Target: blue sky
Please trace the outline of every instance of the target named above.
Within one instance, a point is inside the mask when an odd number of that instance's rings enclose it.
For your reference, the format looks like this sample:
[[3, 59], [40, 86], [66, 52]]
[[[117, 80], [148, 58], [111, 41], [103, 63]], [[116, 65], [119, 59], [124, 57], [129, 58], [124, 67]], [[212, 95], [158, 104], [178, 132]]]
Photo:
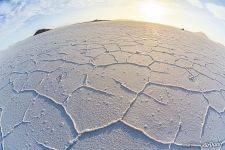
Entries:
[[33, 35], [36, 30], [42, 28], [54, 28], [79, 22], [88, 21], [96, 19], [129, 19], [166, 24], [186, 29], [195, 32], [203, 32], [211, 39], [224, 45], [225, 45], [225, 0], [0, 0], [0, 50], [4, 49], [16, 42]]

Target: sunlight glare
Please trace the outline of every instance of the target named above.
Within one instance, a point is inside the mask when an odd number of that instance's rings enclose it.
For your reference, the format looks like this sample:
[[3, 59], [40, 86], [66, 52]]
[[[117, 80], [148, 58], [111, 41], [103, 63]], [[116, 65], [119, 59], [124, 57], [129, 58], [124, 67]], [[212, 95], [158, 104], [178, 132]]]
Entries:
[[160, 21], [163, 17], [165, 13], [165, 9], [158, 3], [154, 1], [150, 1], [146, 2], [142, 2], [139, 6], [140, 11], [142, 15], [143, 15], [147, 22], [148, 21]]

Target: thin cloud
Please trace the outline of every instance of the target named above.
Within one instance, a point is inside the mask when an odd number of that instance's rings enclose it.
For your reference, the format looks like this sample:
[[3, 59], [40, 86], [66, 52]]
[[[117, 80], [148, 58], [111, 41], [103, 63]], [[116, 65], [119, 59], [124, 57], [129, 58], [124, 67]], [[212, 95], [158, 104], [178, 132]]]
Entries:
[[7, 2], [3, 2], [1, 3], [0, 4], [0, 14], [6, 14], [10, 12], [11, 11], [11, 7], [10, 6]]
[[187, 0], [187, 2], [188, 2], [192, 5], [199, 8], [204, 8], [204, 4], [199, 0]]
[[206, 7], [208, 11], [212, 13], [216, 18], [223, 20], [225, 20], [225, 7], [220, 5], [218, 5], [211, 3], [206, 3]]
[[206, 3], [201, 2], [203, 1], [197, 0], [186, 0], [188, 3], [194, 6], [205, 10], [214, 15], [215, 18], [216, 16], [216, 18], [221, 20], [225, 20], [225, 6], [220, 5], [213, 3], [210, 2]]
[[36, 15], [49, 15], [58, 13], [64, 8], [72, 1], [70, 0], [32, 0], [32, 2], [29, 0], [9, 0], [11, 1], [6, 1], [0, 2], [0, 17], [0, 35], [1, 37], [13, 32], [14, 31], [20, 27], [30, 18]]
[[[21, 28], [24, 26], [22, 25], [27, 25], [27, 21], [31, 18], [36, 16], [45, 15], [49, 16], [58, 14], [68, 9], [73, 8], [73, 9], [86, 7], [89, 6], [98, 6], [106, 4], [110, 5], [109, 4], [110, 0], [0, 0], [0, 43], [5, 40], [10, 36]], [[2, 45], [1, 43], [0, 50]], [[28, 23], [31, 24], [31, 22]]]
[[53, 15], [59, 13], [64, 10], [65, 10], [69, 7], [78, 7], [94, 5], [99, 5], [109, 3], [109, 0], [31, 0], [14, 0], [6, 1], [7, 0], [0, 2], [0, 38], [9, 34], [19, 28], [30, 18], [37, 15]]

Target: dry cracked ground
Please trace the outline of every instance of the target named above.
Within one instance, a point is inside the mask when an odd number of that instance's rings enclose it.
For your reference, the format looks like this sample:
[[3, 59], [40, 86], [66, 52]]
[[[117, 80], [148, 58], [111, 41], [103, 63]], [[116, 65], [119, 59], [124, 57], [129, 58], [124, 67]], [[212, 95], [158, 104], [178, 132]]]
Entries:
[[104, 22], [82, 23], [60, 28], [46, 32], [18, 43], [1, 54], [0, 71], [0, 150], [24, 150], [55, 149], [59, 150], [106, 149], [170, 150], [195, 149], [225, 150], [225, 47], [211, 41], [204, 36], [175, 28], [156, 24], [124, 21], [108, 21]]

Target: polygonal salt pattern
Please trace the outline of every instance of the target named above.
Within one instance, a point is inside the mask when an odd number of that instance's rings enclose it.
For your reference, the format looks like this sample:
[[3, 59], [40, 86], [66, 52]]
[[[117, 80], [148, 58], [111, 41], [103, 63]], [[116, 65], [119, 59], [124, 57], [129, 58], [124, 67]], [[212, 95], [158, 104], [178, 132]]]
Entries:
[[149, 150], [159, 150], [157, 149], [164, 150], [168, 150], [168, 145], [164, 144], [159, 144], [161, 143], [151, 140], [149, 140], [147, 136], [146, 136], [142, 133], [120, 122], [118, 122], [101, 129], [83, 134], [76, 143], [73, 147], [72, 150], [84, 150], [88, 149], [92, 150], [97, 149], [102, 149], [107, 150], [105, 149], [111, 150], [116, 149], [131, 150], [129, 149]]
[[200, 34], [156, 24], [125, 21], [106, 21], [77, 24], [60, 28], [29, 38], [16, 44], [1, 54], [0, 69], [0, 149], [17, 149], [21, 150], [32, 149], [57, 149], [61, 150], [74, 149], [144, 149], [159, 150], [163, 149], [174, 150], [190, 149], [215, 150], [225, 150], [225, 119], [224, 115], [225, 101], [225, 75], [224, 46], [213, 42]]
[[132, 98], [131, 96], [124, 93], [124, 94], [120, 96], [116, 95], [112, 95], [106, 92], [91, 88], [87, 87], [82, 87], [73, 93], [69, 100], [64, 104], [68, 113], [72, 115], [70, 116], [74, 119], [77, 126], [77, 130], [80, 132], [84, 132], [89, 130], [93, 130], [109, 124], [116, 121], [122, 117]]
[[201, 94], [193, 94], [187, 91], [181, 89], [171, 88], [166, 88], [162, 86], [152, 85], [150, 84], [144, 91], [140, 96], [138, 96], [135, 102], [128, 112], [124, 119], [127, 122], [140, 129], [145, 131], [149, 136], [159, 141], [163, 141], [167, 143], [175, 143], [187, 145], [192, 145], [200, 142], [200, 136], [202, 128], [202, 124], [204, 120], [204, 115], [208, 105], [207, 102]]
[[8, 101], [5, 107], [7, 107], [7, 109], [2, 108], [4, 109], [3, 110], [1, 118], [1, 123], [3, 135], [4, 136], [10, 133], [15, 127], [24, 122], [24, 117], [27, 110], [30, 104], [32, 99], [35, 95], [32, 93], [20, 93], [22, 94], [17, 94], [15, 97]]
[[73, 139], [77, 136], [77, 131], [76, 133], [74, 122], [63, 106], [59, 104], [55, 101], [54, 100], [44, 96], [38, 95], [32, 102], [27, 111], [25, 115], [24, 120], [29, 123], [31, 127], [31, 131], [30, 133], [34, 139], [35, 139], [40, 143], [42, 143], [47, 146], [50, 147], [57, 149], [66, 149], [72, 143]]

